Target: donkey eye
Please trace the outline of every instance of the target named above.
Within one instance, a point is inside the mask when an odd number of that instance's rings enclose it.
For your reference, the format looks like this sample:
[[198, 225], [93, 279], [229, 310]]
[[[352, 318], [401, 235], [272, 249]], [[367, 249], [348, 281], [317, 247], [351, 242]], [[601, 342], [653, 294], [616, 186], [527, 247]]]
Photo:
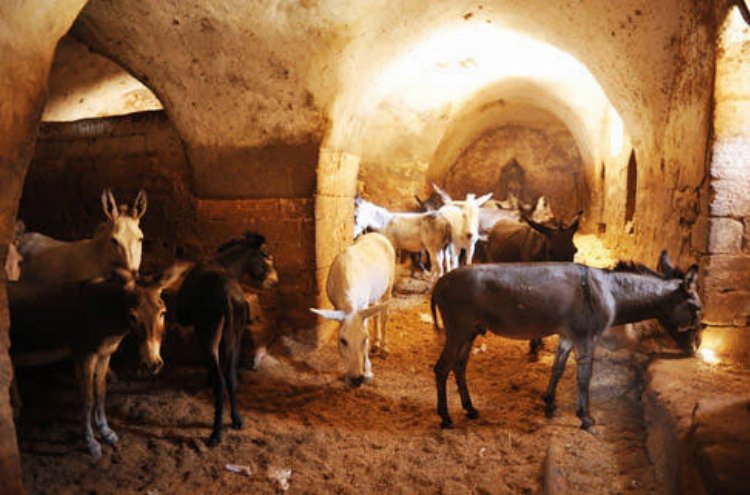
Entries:
[[342, 338], [340, 338], [339, 341], [341, 345], [345, 347], [348, 346], [348, 343], [346, 339]]

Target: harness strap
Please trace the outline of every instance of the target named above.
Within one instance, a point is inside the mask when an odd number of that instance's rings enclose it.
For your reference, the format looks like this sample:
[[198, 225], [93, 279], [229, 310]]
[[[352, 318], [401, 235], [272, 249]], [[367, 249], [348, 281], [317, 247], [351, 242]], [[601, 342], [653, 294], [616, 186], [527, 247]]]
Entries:
[[593, 303], [591, 295], [591, 290], [588, 278], [589, 278], [589, 267], [585, 265], [577, 264], [580, 275], [580, 283], [584, 299], [589, 307], [593, 312], [594, 308]]

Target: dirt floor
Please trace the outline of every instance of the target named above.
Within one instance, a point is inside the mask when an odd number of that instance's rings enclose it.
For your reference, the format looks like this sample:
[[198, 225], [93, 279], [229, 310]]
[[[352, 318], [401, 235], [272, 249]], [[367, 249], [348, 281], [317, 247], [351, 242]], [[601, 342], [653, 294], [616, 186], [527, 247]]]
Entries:
[[[643, 423], [630, 358], [616, 353], [599, 360], [592, 410], [599, 423], [598, 437], [580, 430], [574, 412], [574, 367], [569, 368], [560, 386], [558, 416], [551, 421], [544, 418], [540, 397], [548, 380], [553, 344], [551, 340], [538, 363], [527, 361], [527, 343], [492, 336], [479, 338], [468, 370], [469, 385], [482, 417], [474, 421], [463, 418], [455, 388], [450, 389], [450, 407], [456, 423], [454, 430], [439, 430], [432, 369], [441, 348], [429, 321], [426, 296], [397, 298], [390, 324], [391, 355], [374, 361], [375, 382], [356, 390], [346, 389], [340, 378], [341, 369], [335, 346], [328, 345], [297, 362], [282, 358], [267, 358], [257, 372], [243, 371], [239, 395], [246, 425], [243, 431], [228, 430], [223, 443], [214, 449], [205, 448], [213, 408], [202, 368], [173, 368], [157, 379], [124, 378], [110, 387], [108, 409], [111, 423], [122, 439], [116, 451], [105, 446], [103, 459], [94, 463], [80, 447], [76, 397], [71, 379], [56, 378], [51, 387], [38, 387], [49, 378], [49, 370], [36, 370], [22, 379], [26, 403], [21, 422], [21, 445], [26, 487], [30, 493], [64, 494], [69, 493], [224, 493], [235, 489], [247, 493], [272, 493], [280, 491], [278, 484], [268, 479], [269, 469], [291, 468], [290, 493], [479, 493], [484, 494], [541, 493], [545, 455], [551, 442], [558, 445], [567, 485], [576, 493], [654, 493], [653, 471], [645, 455]], [[253, 475], [247, 477], [226, 471], [226, 463], [249, 465]]]
[[[426, 294], [396, 296], [392, 304], [389, 325], [390, 356], [373, 360], [375, 382], [351, 391], [341, 380], [342, 366], [333, 342], [294, 360], [276, 353], [265, 359], [257, 371], [243, 370], [238, 394], [246, 425], [242, 431], [227, 430], [222, 444], [214, 449], [205, 446], [212, 417], [212, 405], [205, 372], [199, 367], [170, 365], [157, 379], [125, 375], [109, 387], [108, 410], [111, 426], [121, 436], [117, 450], [104, 446], [104, 458], [94, 462], [83, 450], [79, 431], [78, 400], [68, 368], [28, 370], [20, 375], [25, 406], [19, 424], [25, 483], [29, 493], [66, 494], [280, 493], [282, 487], [270, 477], [275, 469], [291, 469], [289, 493], [349, 493], [542, 494], [547, 452], [560, 479], [569, 494], [662, 493], [645, 450], [645, 435], [639, 385], [646, 358], [622, 349], [617, 351], [599, 350], [592, 385], [592, 413], [598, 422], [596, 435], [582, 431], [574, 412], [575, 362], [573, 357], [558, 390], [558, 416], [549, 421], [543, 414], [541, 397], [548, 380], [556, 339], [548, 339], [538, 362], [528, 362], [528, 343], [491, 336], [477, 338], [468, 370], [469, 387], [481, 418], [472, 421], [464, 417], [454, 385], [449, 388], [449, 404], [455, 428], [441, 431], [437, 414], [433, 370], [442, 346], [433, 329]], [[250, 466], [251, 476], [232, 473], [224, 467], [230, 463]]]

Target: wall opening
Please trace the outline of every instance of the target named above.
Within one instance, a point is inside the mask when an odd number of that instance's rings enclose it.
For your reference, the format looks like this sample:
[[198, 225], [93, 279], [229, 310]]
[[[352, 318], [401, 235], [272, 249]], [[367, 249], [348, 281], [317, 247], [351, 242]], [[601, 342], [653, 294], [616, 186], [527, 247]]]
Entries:
[[625, 216], [625, 223], [632, 222], [634, 218], [636, 208], [637, 192], [637, 162], [634, 149], [632, 150], [628, 161], [627, 172], [627, 180]]

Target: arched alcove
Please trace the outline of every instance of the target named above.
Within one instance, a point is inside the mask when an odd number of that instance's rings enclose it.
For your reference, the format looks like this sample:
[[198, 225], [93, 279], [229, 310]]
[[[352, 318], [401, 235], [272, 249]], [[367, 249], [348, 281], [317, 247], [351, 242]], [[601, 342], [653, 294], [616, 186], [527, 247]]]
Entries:
[[92, 236], [98, 224], [105, 219], [99, 198], [106, 187], [112, 190], [119, 203], [131, 204], [141, 187], [148, 194], [148, 211], [141, 221], [144, 232], [144, 272], [151, 272], [171, 261], [177, 251], [186, 251], [186, 246], [201, 247], [196, 232], [196, 217], [191, 173], [183, 142], [157, 97], [143, 84], [114, 62], [93, 52], [85, 45], [68, 34], [58, 43], [49, 78], [49, 96], [44, 110], [34, 153], [25, 181], [17, 218], [24, 221], [29, 232], [41, 232], [61, 240], [75, 240]]

